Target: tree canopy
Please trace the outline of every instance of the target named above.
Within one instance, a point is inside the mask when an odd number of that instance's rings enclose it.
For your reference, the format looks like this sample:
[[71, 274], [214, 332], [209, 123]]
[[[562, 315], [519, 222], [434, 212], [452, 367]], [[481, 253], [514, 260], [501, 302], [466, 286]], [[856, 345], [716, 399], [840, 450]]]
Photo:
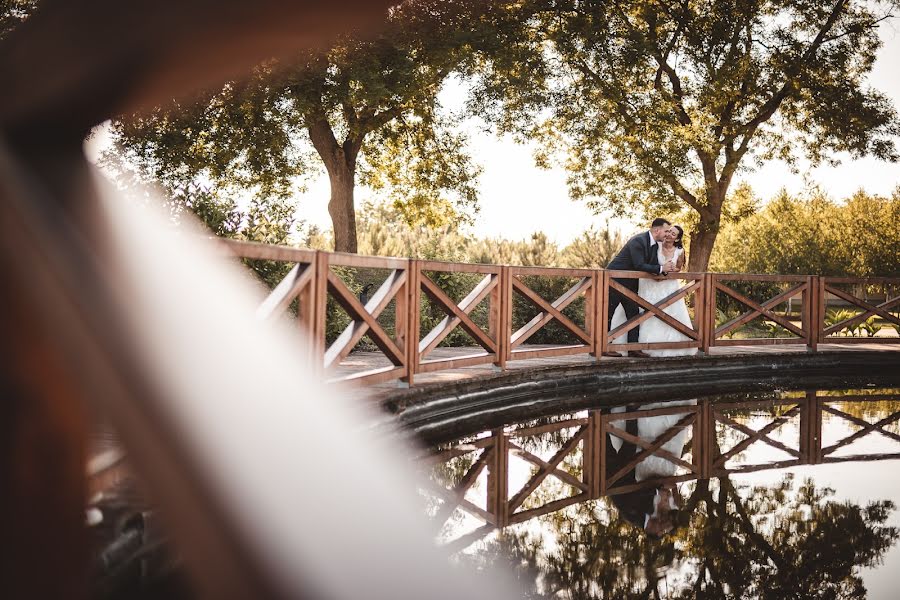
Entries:
[[690, 271], [706, 270], [731, 184], [739, 171], [776, 157], [793, 163], [804, 157], [816, 164], [845, 152], [854, 157], [869, 155], [894, 162], [898, 157], [894, 138], [900, 131], [900, 120], [888, 97], [866, 85], [880, 44], [878, 29], [897, 10], [897, 1], [833, 0], [827, 3], [798, 0], [671, 2], [659, 0], [527, 0], [519, 4], [520, 39], [531, 48], [531, 60], [545, 63], [527, 80], [521, 80], [522, 62], [513, 59], [483, 75], [475, 108], [508, 130], [545, 143], [537, 158], [540, 165], [560, 158], [569, 172], [570, 193], [598, 208], [626, 213], [642, 207], [646, 213], [668, 214], [688, 206], [697, 216], [691, 242]]
[[298, 179], [313, 171], [316, 155], [326, 169], [332, 189], [329, 204], [337, 251], [357, 251], [354, 189], [358, 180], [385, 191], [408, 220], [438, 223], [476, 206], [476, 179], [479, 171], [465, 151], [466, 138], [454, 129], [454, 116], [443, 110], [436, 96], [449, 74], [468, 71], [474, 66], [474, 48], [487, 37], [480, 17], [456, 1], [410, 0], [391, 10], [384, 28], [374, 38], [347, 34], [330, 47], [303, 53], [290, 64], [271, 61], [259, 66], [249, 79], [159, 108], [147, 114], [124, 117], [114, 125], [117, 151], [149, 178], [161, 181], [169, 193], [188, 202], [199, 191], [225, 202], [239, 194], [253, 193], [258, 199], [291, 198], [297, 190]]

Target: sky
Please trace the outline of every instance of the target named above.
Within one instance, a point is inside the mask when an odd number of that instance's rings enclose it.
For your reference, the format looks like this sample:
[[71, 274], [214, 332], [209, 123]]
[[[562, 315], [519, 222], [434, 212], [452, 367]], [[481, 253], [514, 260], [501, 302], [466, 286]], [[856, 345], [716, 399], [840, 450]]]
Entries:
[[[564, 246], [591, 226], [602, 228], [607, 226], [628, 233], [641, 228], [643, 224], [626, 219], [610, 219], [607, 214], [595, 215], [581, 202], [572, 201], [568, 196], [565, 171], [559, 168], [546, 170], [534, 167], [533, 146], [517, 144], [510, 138], [483, 132], [479, 121], [471, 120], [466, 125], [474, 160], [484, 168], [480, 180], [480, 210], [470, 231], [477, 236], [518, 240], [528, 238], [533, 232], [542, 231], [554, 242]], [[794, 194], [803, 191], [809, 182], [819, 184], [832, 198], [841, 199], [862, 188], [871, 193], [889, 195], [900, 183], [900, 165], [871, 159], [851, 160], [844, 155], [839, 166], [823, 166], [813, 169], [801, 165], [799, 173], [792, 173], [786, 164], [773, 160], [756, 171], [740, 175], [732, 185], [732, 189], [741, 181], [747, 181], [765, 203], [783, 188]], [[895, 20], [880, 29], [884, 44], [879, 53], [870, 81], [871, 85], [889, 96], [900, 111], [900, 24]], [[321, 176], [309, 183], [306, 191], [300, 195], [298, 218], [326, 230], [331, 228], [327, 207], [329, 188], [323, 167]], [[440, 100], [449, 108], [461, 106], [464, 93], [459, 85], [447, 85]], [[99, 134], [87, 147], [89, 156], [96, 156], [108, 137]], [[356, 195], [357, 207], [374, 196], [370, 190], [357, 186]]]

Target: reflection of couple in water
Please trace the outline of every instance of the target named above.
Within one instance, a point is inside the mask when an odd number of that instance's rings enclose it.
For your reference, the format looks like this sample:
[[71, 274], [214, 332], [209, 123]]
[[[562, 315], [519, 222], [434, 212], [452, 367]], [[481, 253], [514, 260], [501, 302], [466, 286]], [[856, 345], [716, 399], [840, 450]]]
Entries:
[[[612, 495], [611, 500], [623, 518], [652, 536], [660, 537], [673, 529], [677, 524], [682, 498], [675, 483], [662, 483], [653, 485], [653, 481], [670, 477], [676, 474], [676, 465], [665, 458], [654, 454], [646, 457], [615, 482], [615, 487], [639, 485], [646, 480], [647, 486], [636, 490]], [[684, 414], [641, 417], [618, 422], [616, 426], [631, 435], [652, 443], [680, 421]], [[638, 446], [611, 433], [606, 436], [606, 470], [607, 476], [617, 473], [643, 449]], [[682, 457], [689, 430], [685, 426], [660, 448], [678, 457]], [[649, 404], [638, 407], [620, 407], [612, 409], [612, 413], [685, 405], [696, 405], [696, 399], [674, 402]]]

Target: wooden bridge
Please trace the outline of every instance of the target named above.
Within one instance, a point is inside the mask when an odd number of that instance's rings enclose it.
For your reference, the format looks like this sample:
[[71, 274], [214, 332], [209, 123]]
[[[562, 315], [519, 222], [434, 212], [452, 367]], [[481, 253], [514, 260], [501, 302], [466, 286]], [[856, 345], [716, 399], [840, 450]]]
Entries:
[[[680, 289], [653, 305], [616, 282], [620, 278], [653, 278], [645, 273], [599, 269], [507, 266], [364, 256], [222, 240], [231, 253], [242, 259], [290, 264], [290, 270], [259, 308], [258, 316], [264, 320], [286, 313], [293, 302], [299, 325], [309, 333], [309, 354], [328, 380], [372, 384], [394, 381], [408, 384], [477, 376], [486, 372], [572, 362], [599, 361], [605, 351], [696, 348], [700, 354], [807, 351], [856, 348], [895, 350], [900, 339], [900, 279], [758, 274], [682, 273], [669, 275], [684, 282]], [[612, 344], [614, 340], [655, 315], [687, 338], [677, 342]], [[644, 312], [609, 332], [607, 299], [611, 288], [634, 300]], [[686, 326], [663, 311], [684, 298], [692, 315], [692, 326]], [[448, 346], [448, 336], [463, 331], [469, 343]], [[360, 342], [366, 336], [374, 346], [360, 350]]]

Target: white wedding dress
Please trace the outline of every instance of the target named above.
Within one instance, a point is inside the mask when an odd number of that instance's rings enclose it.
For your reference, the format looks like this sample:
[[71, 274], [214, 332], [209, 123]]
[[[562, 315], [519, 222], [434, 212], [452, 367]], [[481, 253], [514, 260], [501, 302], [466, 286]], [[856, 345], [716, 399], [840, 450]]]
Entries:
[[[689, 338], [654, 316], [641, 323], [639, 327], [639, 343], [689, 341]], [[682, 281], [678, 279], [670, 279], [658, 280], [641, 278], [639, 282], [638, 295], [648, 301], [654, 304], [675, 292], [681, 287]], [[686, 304], [683, 298], [664, 309], [664, 312], [691, 328], [693, 327]], [[697, 348], [645, 350], [650, 356], [684, 356], [693, 355], [699, 352]], [[616, 309], [613, 316], [610, 331], [615, 329], [626, 321], [624, 307], [620, 304]], [[627, 332], [612, 340], [613, 344], [627, 342]], [[663, 264], [667, 261], [662, 254], [661, 245], [658, 251], [659, 264]], [[676, 248], [676, 252], [673, 260], [677, 261], [684, 249]]]

